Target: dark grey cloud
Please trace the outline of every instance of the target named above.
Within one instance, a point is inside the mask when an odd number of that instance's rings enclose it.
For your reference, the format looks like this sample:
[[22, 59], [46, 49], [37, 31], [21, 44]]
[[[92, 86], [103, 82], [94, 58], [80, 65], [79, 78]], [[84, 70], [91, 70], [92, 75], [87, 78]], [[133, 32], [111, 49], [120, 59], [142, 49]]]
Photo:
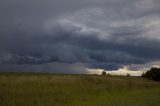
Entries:
[[[76, 0], [68, 0], [64, 1], [60, 0], [46, 0], [45, 2], [41, 0], [28, 1], [22, 0], [2, 0], [0, 3], [0, 64], [0, 70], [4, 70], [19, 71], [25, 69], [35, 71], [74, 73], [87, 73], [86, 68], [96, 69], [115, 70], [121, 68], [126, 65], [141, 64], [148, 64], [160, 60], [160, 38], [159, 34], [160, 22], [160, 2], [156, 0], [88, 0], [74, 1]], [[75, 69], [76, 66], [80, 68]]]

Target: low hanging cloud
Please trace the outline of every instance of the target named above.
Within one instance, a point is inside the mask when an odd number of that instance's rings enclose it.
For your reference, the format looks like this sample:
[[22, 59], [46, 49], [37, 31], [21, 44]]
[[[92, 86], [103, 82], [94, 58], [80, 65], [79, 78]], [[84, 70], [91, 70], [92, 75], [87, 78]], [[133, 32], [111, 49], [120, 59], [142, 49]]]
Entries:
[[12, 0], [2, 0], [0, 3], [0, 15], [1, 13], [0, 22], [1, 22], [0, 29], [0, 71], [21, 71], [25, 69], [37, 72], [70, 73], [88, 73], [87, 69], [92, 70], [119, 70], [127, 66], [127, 70], [138, 71], [147, 70], [137, 65], [144, 65], [148, 68], [154, 66], [160, 66], [156, 62], [160, 60], [160, 39], [159, 35], [160, 23], [160, 2], [157, 0], [95, 0], [84, 0], [80, 1], [70, 0], [65, 1], [57, 0], [36, 1]]

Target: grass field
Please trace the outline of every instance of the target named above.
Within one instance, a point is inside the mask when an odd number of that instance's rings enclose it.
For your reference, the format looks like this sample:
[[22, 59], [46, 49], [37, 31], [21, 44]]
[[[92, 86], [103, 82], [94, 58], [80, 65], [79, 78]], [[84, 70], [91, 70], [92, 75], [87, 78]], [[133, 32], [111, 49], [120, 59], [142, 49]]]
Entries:
[[10, 73], [0, 73], [0, 106], [160, 106], [160, 82], [156, 82], [138, 77], [132, 77], [112, 76], [108, 76], [86, 75], [67, 75], [45, 74], [40, 74]]

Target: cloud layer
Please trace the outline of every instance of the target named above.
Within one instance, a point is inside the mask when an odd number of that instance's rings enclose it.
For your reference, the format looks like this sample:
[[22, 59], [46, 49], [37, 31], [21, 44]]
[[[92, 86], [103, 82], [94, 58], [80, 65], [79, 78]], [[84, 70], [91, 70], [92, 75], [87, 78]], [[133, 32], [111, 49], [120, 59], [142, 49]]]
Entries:
[[[160, 4], [159, 0], [88, 0], [80, 0], [82, 1], [68, 0], [64, 1], [58, 0], [46, 0], [45, 2], [41, 0], [28, 1], [22, 0], [2, 0], [0, 3], [0, 24], [0, 70], [5, 71], [12, 71], [25, 69], [33, 71], [53, 72], [70, 73], [87, 73], [87, 69], [117, 70], [127, 65], [131, 67], [138, 64], [142, 65], [155, 63], [160, 60], [160, 22]], [[72, 68], [77, 66], [77, 68]]]

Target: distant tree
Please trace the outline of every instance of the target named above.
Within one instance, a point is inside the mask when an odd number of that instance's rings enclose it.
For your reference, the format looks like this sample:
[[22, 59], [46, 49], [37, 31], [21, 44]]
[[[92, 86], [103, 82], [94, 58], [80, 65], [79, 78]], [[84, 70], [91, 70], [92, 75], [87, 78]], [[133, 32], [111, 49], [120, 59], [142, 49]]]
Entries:
[[128, 74], [125, 76], [129, 77], [132, 75]]
[[106, 71], [102, 71], [102, 75], [106, 75]]
[[150, 70], [145, 73], [142, 74], [142, 78], [143, 77], [154, 80], [159, 81], [160, 81], [160, 68], [151, 68]]

